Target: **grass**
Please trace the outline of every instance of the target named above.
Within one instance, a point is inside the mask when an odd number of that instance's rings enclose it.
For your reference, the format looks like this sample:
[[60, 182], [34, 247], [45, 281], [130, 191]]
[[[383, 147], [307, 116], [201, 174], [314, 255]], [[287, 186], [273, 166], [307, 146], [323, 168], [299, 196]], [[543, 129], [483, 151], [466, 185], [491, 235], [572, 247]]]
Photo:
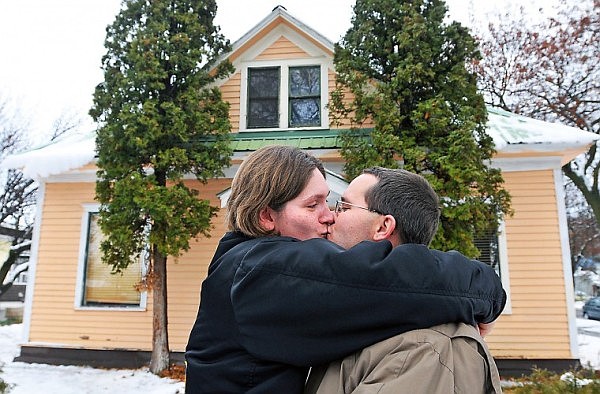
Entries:
[[[17, 324], [22, 323], [22, 320], [20, 319], [12, 318], [8, 318], [5, 320], [1, 320], [0, 322], [0, 326], [10, 325], [13, 324]], [[2, 393], [0, 390], [0, 394]]]
[[[6, 394], [10, 392], [12, 385], [11, 385], [7, 383], [0, 377], [0, 394]], [[0, 363], [0, 375], [2, 372], [2, 368], [1, 370], [2, 365]]]
[[588, 394], [600, 394], [600, 373], [591, 369], [578, 369], [559, 374], [542, 369], [535, 369], [531, 375], [509, 381], [511, 387], [507, 387], [503, 388], [503, 393], [518, 394], [563, 394], [567, 393]]

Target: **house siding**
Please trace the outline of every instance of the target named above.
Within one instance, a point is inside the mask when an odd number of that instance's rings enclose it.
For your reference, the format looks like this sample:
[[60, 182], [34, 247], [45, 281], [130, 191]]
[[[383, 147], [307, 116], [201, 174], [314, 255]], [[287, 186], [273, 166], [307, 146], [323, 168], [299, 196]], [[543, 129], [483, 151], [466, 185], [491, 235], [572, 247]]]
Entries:
[[[209, 264], [214, 254], [218, 242], [227, 230], [225, 223], [225, 210], [221, 209], [218, 216], [212, 219], [213, 228], [211, 238], [199, 237], [190, 241], [190, 250], [176, 260], [172, 258], [168, 267], [169, 327], [169, 342], [172, 351], [184, 351], [189, 335], [190, 330], [197, 315], [200, 296], [200, 288], [202, 280], [206, 277]], [[219, 179], [209, 181], [207, 185], [200, 185], [195, 181], [188, 182], [188, 186], [198, 188], [201, 192], [200, 196], [210, 200], [211, 205], [219, 207], [220, 202], [216, 194], [231, 186], [231, 179]]]
[[[514, 216], [506, 220], [512, 313], [501, 316], [493, 332], [487, 339], [492, 354], [498, 358], [571, 358], [568, 333], [567, 304], [564, 288], [557, 209], [552, 169], [546, 171], [504, 172], [506, 187], [511, 193]], [[95, 348], [123, 348], [149, 350], [151, 345], [152, 302], [150, 296], [145, 311], [118, 311], [74, 309], [74, 303], [83, 203], [94, 203], [94, 183], [47, 183], [36, 277], [36, 289], [32, 305], [30, 342], [59, 343], [64, 346]], [[201, 237], [191, 241], [189, 251], [177, 259], [170, 258], [168, 267], [169, 327], [170, 344], [173, 351], [183, 351], [197, 311], [201, 284], [219, 239], [225, 230], [223, 210], [213, 220], [212, 238]], [[231, 179], [219, 179], [200, 186], [201, 197], [210, 199], [212, 205], [220, 206], [217, 193], [229, 187]], [[198, 185], [195, 181], [187, 181], [190, 186]]]
[[[59, 344], [63, 346], [94, 348], [121, 348], [151, 350], [152, 322], [152, 302], [149, 296], [146, 309], [133, 311], [97, 310], [74, 308], [75, 303], [81, 223], [84, 212], [83, 203], [94, 203], [94, 183], [47, 183], [39, 244], [35, 292], [33, 296], [29, 343]], [[168, 267], [169, 331], [171, 348], [176, 351], [184, 349], [191, 326], [197, 313], [200, 285], [219, 239], [225, 231], [223, 215], [213, 218], [214, 229], [212, 238], [200, 237], [190, 242], [190, 250], [178, 259], [170, 258]], [[230, 185], [231, 179], [218, 179], [199, 186], [201, 198], [208, 198], [213, 206], [221, 206], [216, 194]], [[200, 185], [195, 181], [188, 181], [189, 184]]]
[[229, 113], [229, 117], [231, 125], [231, 132], [239, 132], [240, 128], [240, 100], [241, 78], [241, 72], [238, 71], [233, 74], [230, 77], [227, 81], [220, 86], [223, 100], [230, 104]]
[[486, 339], [495, 358], [572, 358], [570, 343], [561, 245], [554, 176], [554, 170], [503, 172], [507, 190], [511, 193], [514, 216], [506, 220], [506, 230], [510, 276], [512, 313], [501, 315], [492, 334]]
[[291, 59], [306, 58], [310, 57], [306, 52], [286, 38], [282, 36], [278, 39], [270, 46], [266, 49], [254, 59], [258, 61], [263, 60], [272, 60]]
[[[355, 111], [351, 112], [348, 116], [334, 121], [334, 114], [330, 110], [329, 122], [330, 120], [330, 127], [333, 129], [347, 129], [353, 127], [370, 128], [374, 127], [374, 123], [371, 118], [367, 118], [361, 125], [356, 125], [352, 123], [350, 119], [355, 116]], [[336, 74], [334, 70], [330, 69], [328, 71], [328, 84], [329, 98], [336, 87]], [[347, 88], [344, 93], [344, 98], [343, 100], [345, 104], [351, 104], [352, 100], [354, 99], [354, 95]]]

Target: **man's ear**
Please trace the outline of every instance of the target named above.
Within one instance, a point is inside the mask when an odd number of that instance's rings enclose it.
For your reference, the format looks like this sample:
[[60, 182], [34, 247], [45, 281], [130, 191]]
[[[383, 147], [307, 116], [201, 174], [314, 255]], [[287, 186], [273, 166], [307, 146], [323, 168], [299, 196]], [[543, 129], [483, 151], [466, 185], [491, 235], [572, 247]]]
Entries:
[[273, 210], [269, 207], [264, 207], [259, 213], [259, 223], [262, 228], [267, 231], [273, 231], [275, 228], [275, 221], [273, 217]]
[[395, 218], [391, 215], [382, 215], [379, 220], [373, 236], [373, 240], [378, 241], [387, 239], [393, 242], [394, 240], [392, 237], [394, 232], [396, 229], [396, 222]]

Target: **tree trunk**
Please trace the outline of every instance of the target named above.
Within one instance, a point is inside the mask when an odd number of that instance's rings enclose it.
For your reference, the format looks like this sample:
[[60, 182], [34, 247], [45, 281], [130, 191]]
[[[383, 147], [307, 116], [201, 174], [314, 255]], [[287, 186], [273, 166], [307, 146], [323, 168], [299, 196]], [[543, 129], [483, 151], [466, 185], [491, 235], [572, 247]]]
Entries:
[[167, 257], [158, 252], [157, 248], [152, 246], [153, 254], [153, 272], [151, 273], [153, 278], [152, 290], [153, 300], [153, 331], [152, 354], [149, 368], [152, 373], [158, 374], [169, 367], [170, 363], [167, 326], [168, 328], [167, 307], [167, 274], [166, 267]]

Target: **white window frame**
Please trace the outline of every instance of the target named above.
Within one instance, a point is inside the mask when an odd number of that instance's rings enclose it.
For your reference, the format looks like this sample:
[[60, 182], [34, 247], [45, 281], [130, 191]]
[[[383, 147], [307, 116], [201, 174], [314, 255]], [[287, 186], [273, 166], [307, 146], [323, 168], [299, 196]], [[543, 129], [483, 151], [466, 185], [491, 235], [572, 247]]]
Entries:
[[[328, 70], [329, 64], [325, 58], [310, 58], [306, 59], [292, 59], [269, 61], [259, 61], [241, 63], [240, 107], [240, 132], [258, 132], [288, 130], [312, 130], [329, 128], [329, 117], [327, 109], [328, 97]], [[268, 68], [270, 67], [279, 67], [280, 71], [279, 114], [279, 127], [275, 128], [247, 128], [247, 122], [248, 100], [248, 69], [253, 68]], [[289, 67], [320, 66], [320, 75], [321, 101], [320, 106], [321, 114], [321, 124], [318, 126], [296, 127], [289, 127]]]
[[[100, 204], [95, 203], [93, 204], [83, 204], [83, 211], [81, 223], [80, 238], [80, 243], [78, 261], [78, 265], [74, 305], [76, 310], [99, 310], [122, 311], [145, 311], [147, 304], [147, 291], [140, 291], [140, 303], [136, 306], [88, 306], [83, 304], [83, 298], [85, 282], [86, 256], [88, 237], [88, 233], [90, 214], [99, 212]], [[141, 256], [142, 277], [146, 272], [146, 265]]]
[[[502, 285], [507, 294], [507, 301], [503, 313], [508, 314], [512, 313], [512, 308], [510, 298], [510, 285], [509, 270], [506, 235], [505, 226], [505, 222], [502, 220], [499, 224], [496, 231], [498, 261], [497, 270], [501, 279]], [[489, 263], [482, 260], [482, 262], [487, 264]]]
[[499, 262], [500, 276], [502, 284], [507, 296], [505, 307], [502, 314], [512, 314], [512, 306], [511, 302], [509, 264], [508, 253], [505, 224], [504, 220], [502, 220], [499, 226], [498, 231], [498, 242]]

